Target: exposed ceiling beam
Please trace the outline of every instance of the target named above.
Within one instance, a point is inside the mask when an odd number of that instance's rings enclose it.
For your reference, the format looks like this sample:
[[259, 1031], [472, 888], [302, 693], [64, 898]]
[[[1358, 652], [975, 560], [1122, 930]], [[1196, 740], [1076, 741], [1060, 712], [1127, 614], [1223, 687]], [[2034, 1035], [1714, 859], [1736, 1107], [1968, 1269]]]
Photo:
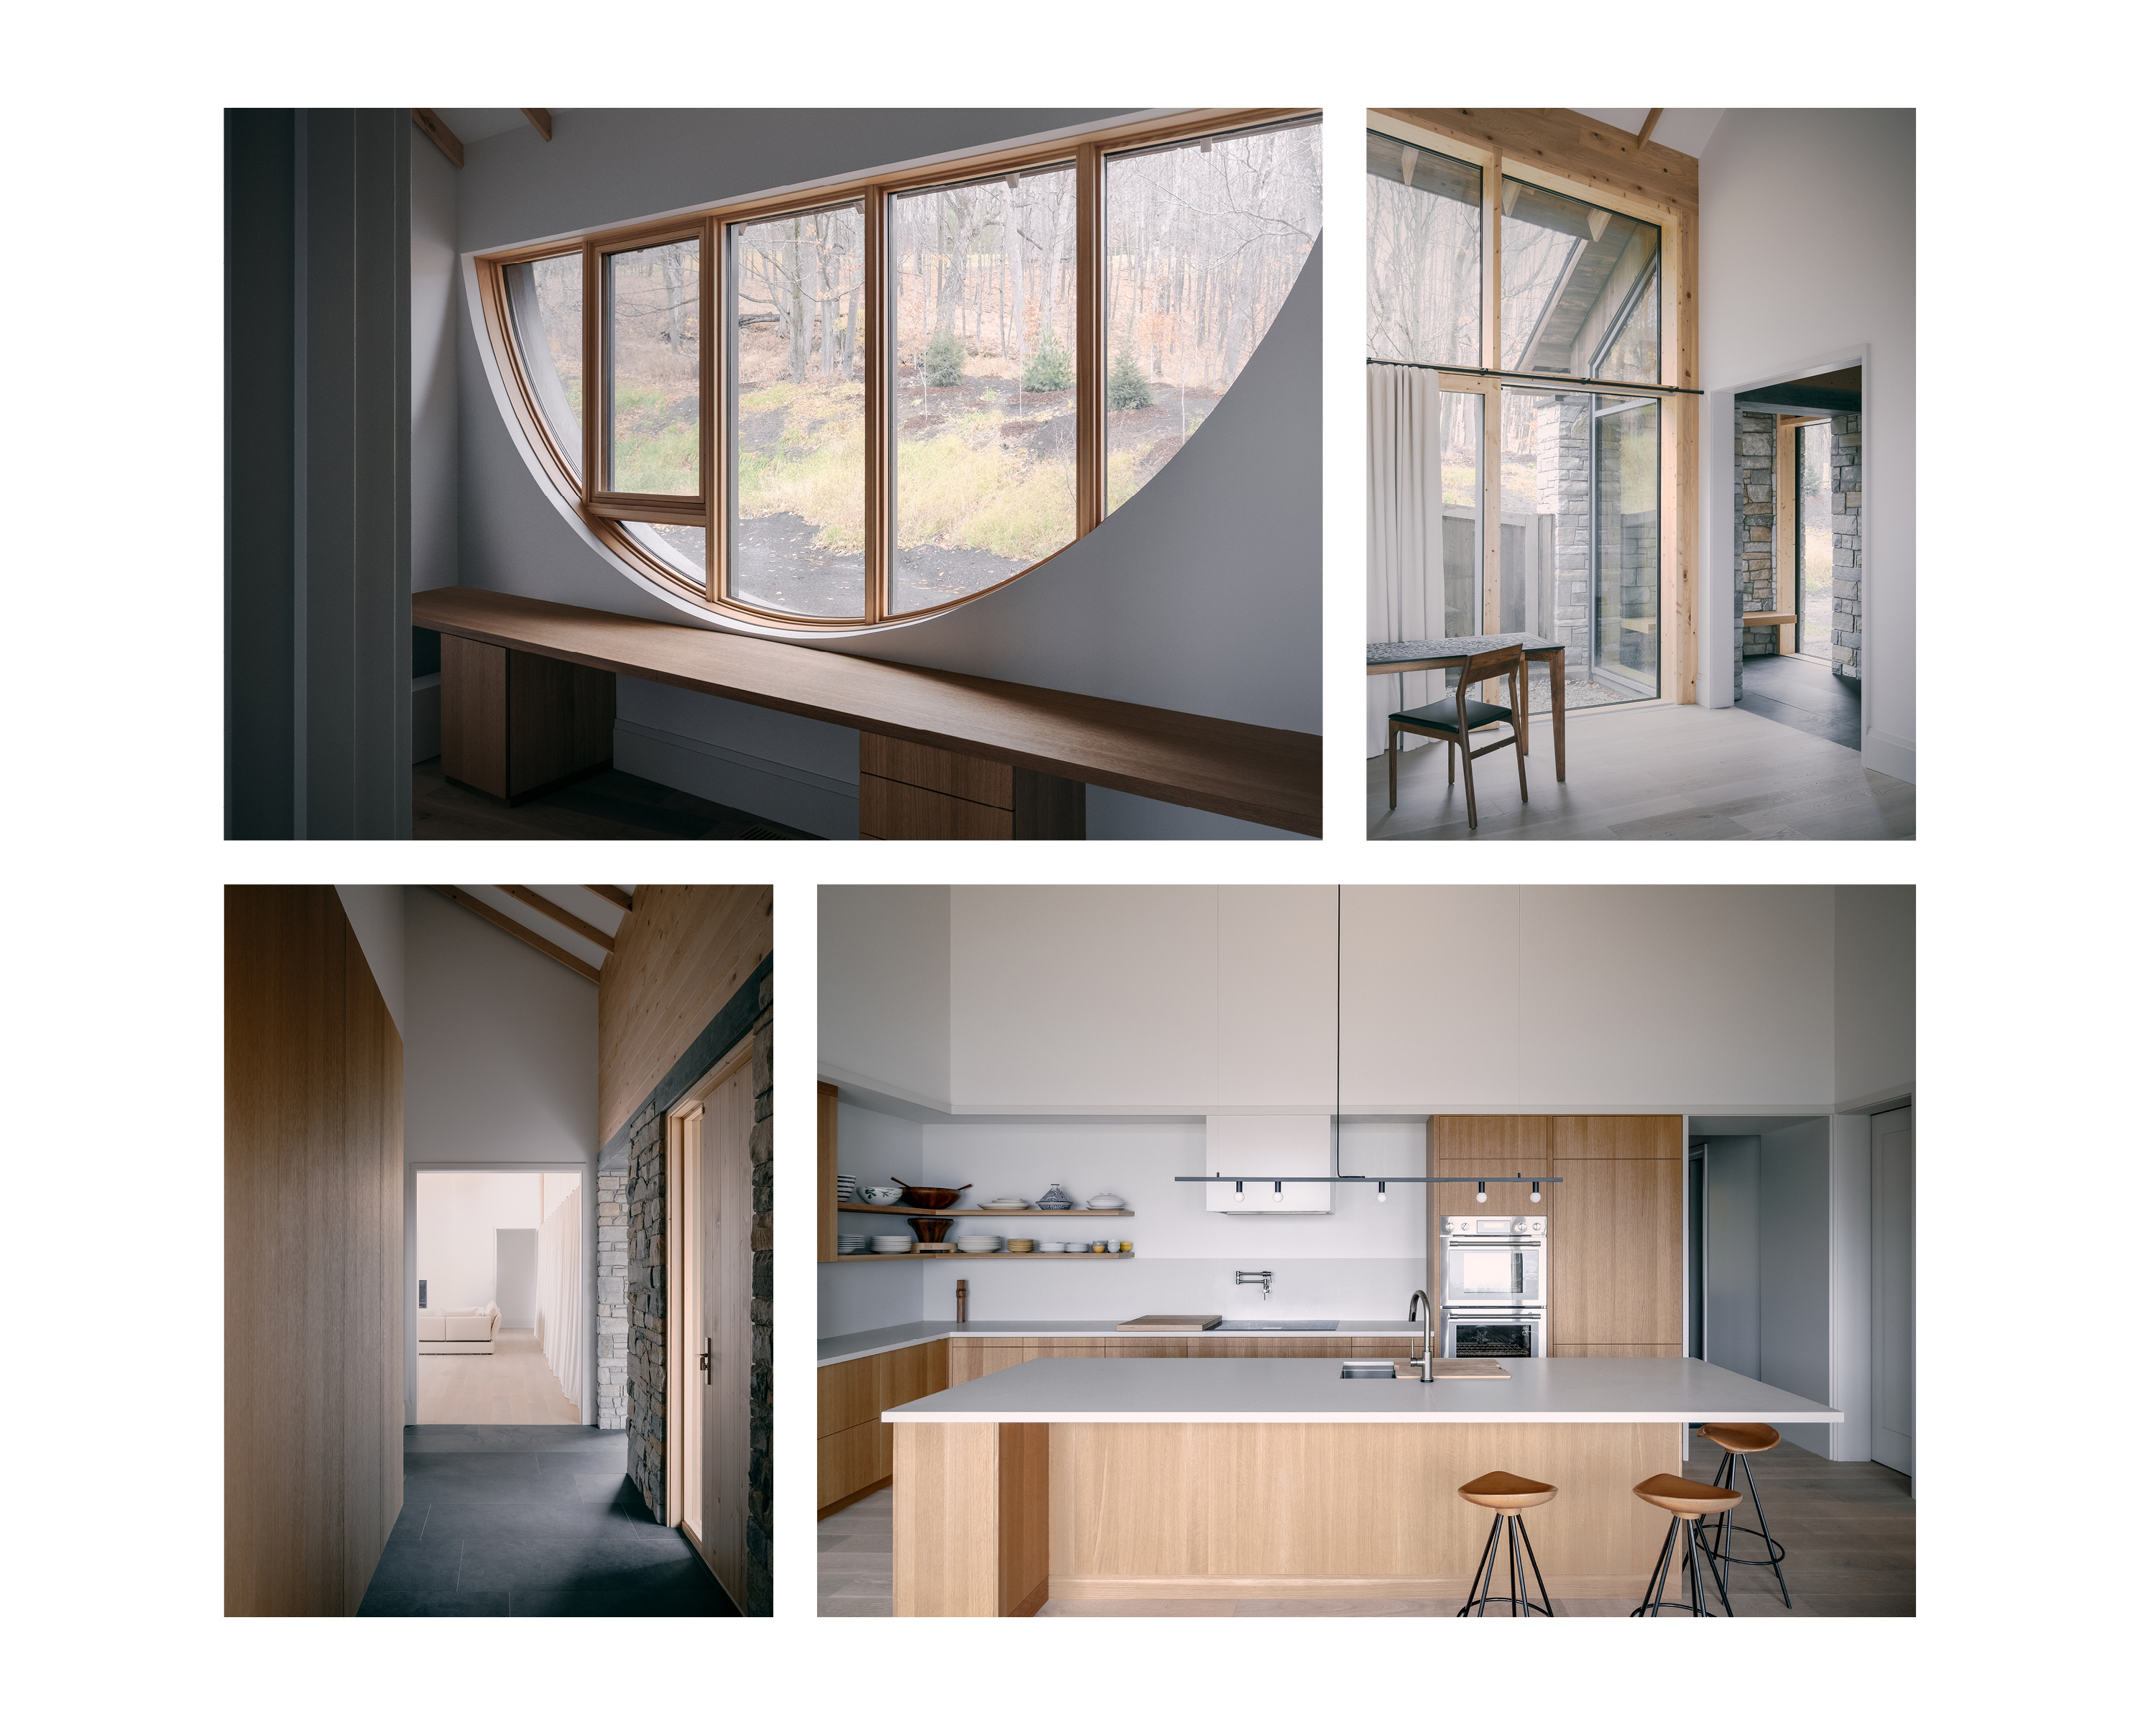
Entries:
[[616, 886], [587, 886], [584, 889], [613, 904], [624, 911], [633, 911], [632, 896]]
[[411, 111], [414, 122], [456, 167], [460, 169], [465, 166], [465, 153], [463, 143], [433, 110], [414, 107]]
[[600, 980], [598, 969], [540, 936], [481, 901], [454, 886], [437, 885], [433, 890], [595, 983]]
[[614, 946], [613, 937], [559, 906], [527, 886], [498, 885], [495, 889], [570, 930], [573, 933], [611, 954]]
[[553, 121], [550, 110], [544, 108], [524, 108], [520, 110], [545, 141], [551, 142], [553, 133]]
[[1638, 146], [1643, 146], [1648, 142], [1665, 110], [1658, 107], [1649, 110], [1645, 121], [1637, 136], [1635, 141]]

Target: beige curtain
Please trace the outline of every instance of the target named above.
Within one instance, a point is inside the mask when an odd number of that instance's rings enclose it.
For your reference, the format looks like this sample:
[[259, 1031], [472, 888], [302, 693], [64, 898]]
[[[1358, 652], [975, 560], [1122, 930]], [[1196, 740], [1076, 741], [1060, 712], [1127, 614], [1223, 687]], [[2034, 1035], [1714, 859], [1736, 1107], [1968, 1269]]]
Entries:
[[[1393, 366], [1367, 365], [1368, 420], [1367, 639], [1373, 643], [1435, 638], [1445, 634], [1441, 504], [1442, 487], [1439, 378], [1433, 373]], [[1391, 712], [1435, 701], [1445, 693], [1444, 673], [1419, 672], [1366, 678], [1366, 755], [1374, 757], [1384, 751], [1386, 716]], [[1418, 747], [1420, 740], [1402, 737], [1403, 747]]]
[[[557, 1177], [545, 1177], [542, 1201], [552, 1204], [543, 1218], [538, 1240], [539, 1338], [544, 1357], [568, 1399], [582, 1408], [583, 1381], [588, 1357], [583, 1309], [584, 1281], [582, 1255], [583, 1204], [579, 1182], [573, 1174], [563, 1183]], [[556, 1186], [564, 1183], [567, 1189], [557, 1197]]]

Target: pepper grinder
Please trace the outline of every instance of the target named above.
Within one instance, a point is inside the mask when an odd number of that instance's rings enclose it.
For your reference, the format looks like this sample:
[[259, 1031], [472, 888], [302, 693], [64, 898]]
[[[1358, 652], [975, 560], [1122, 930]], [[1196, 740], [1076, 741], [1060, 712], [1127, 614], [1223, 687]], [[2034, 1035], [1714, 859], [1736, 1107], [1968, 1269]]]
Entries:
[[960, 1327], [967, 1323], [967, 1308], [968, 1291], [966, 1278], [959, 1278], [956, 1286], [957, 1322]]

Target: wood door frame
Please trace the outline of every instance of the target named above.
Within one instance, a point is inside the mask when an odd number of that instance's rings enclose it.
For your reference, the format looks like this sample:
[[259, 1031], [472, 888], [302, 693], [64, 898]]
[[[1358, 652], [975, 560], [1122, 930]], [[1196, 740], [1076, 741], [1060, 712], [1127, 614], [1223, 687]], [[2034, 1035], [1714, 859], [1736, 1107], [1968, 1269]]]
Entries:
[[709, 1099], [752, 1057], [757, 1031], [753, 1027], [667, 1109], [665, 1146], [666, 1286], [666, 1314], [664, 1332], [666, 1353], [666, 1458], [665, 1470], [664, 1521], [668, 1527], [681, 1527], [685, 1505], [683, 1456], [685, 1442], [686, 1400], [690, 1381], [685, 1311], [679, 1292], [684, 1288], [686, 1262], [684, 1207], [676, 1199], [686, 1191], [686, 1128], [691, 1120], [701, 1117]]
[[422, 1173], [576, 1173], [580, 1177], [584, 1224], [582, 1242], [583, 1320], [590, 1344], [578, 1402], [583, 1425], [594, 1426], [597, 1417], [597, 1163], [530, 1160], [496, 1162], [458, 1159], [405, 1163], [403, 1198], [404, 1311], [403, 1322], [405, 1425], [418, 1424], [417, 1248], [418, 1176]]

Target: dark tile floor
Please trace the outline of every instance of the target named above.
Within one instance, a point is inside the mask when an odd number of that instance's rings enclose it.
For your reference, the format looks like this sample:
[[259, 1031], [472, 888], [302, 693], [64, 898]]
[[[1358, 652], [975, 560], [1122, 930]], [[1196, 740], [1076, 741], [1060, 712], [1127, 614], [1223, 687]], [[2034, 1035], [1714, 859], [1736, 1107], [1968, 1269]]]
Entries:
[[418, 839], [814, 839], [817, 836], [612, 768], [512, 808], [445, 781], [439, 756], [413, 767], [413, 836]]
[[656, 1524], [626, 1473], [627, 1434], [578, 1426], [424, 1425], [405, 1428], [405, 1504], [359, 1609], [360, 1615], [730, 1616], [738, 1615], [702, 1561], [678, 1532]]
[[1763, 655], [1744, 660], [1739, 710], [1774, 721], [1854, 750], [1861, 748], [1859, 682], [1838, 677], [1820, 661], [1793, 655]]

